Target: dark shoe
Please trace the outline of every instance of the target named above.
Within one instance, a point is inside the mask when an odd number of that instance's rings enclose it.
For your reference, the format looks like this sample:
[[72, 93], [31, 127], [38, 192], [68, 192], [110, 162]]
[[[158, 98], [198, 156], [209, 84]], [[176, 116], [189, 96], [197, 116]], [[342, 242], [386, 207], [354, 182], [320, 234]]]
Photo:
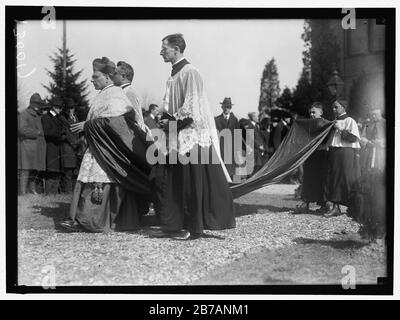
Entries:
[[297, 205], [293, 213], [294, 214], [305, 214], [309, 213], [309, 205], [308, 207], [307, 203], [303, 202], [301, 205]]
[[67, 220], [62, 221], [59, 225], [63, 228], [70, 231], [77, 232], [83, 232], [84, 230], [82, 226], [76, 221], [69, 219], [65, 219]]
[[335, 206], [335, 207], [328, 212], [324, 214], [324, 217], [328, 218], [338, 216], [342, 214], [340, 210], [340, 208]]
[[322, 206], [315, 211], [317, 214], [324, 214], [329, 212], [329, 210], [330, 212], [329, 207], [325, 206]]
[[167, 231], [160, 229], [152, 228], [147, 231], [148, 236], [152, 238], [171, 238], [176, 232]]

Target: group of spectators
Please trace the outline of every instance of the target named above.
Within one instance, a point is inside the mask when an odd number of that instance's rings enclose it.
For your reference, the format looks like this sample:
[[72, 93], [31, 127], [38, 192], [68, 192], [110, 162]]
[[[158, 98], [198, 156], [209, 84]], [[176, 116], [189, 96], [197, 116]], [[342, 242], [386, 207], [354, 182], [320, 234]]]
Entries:
[[[219, 116], [215, 117], [216, 127], [219, 133], [225, 130], [230, 130], [233, 138], [234, 134], [234, 130], [242, 130], [243, 148], [240, 150], [235, 150], [234, 141], [224, 141], [227, 139], [221, 134], [220, 141], [221, 153], [230, 176], [234, 179], [236, 167], [240, 166], [240, 161], [238, 161], [237, 152], [241, 154], [245, 152], [246, 148], [246, 144], [250, 146], [249, 150], [254, 153], [254, 164], [252, 172], [246, 172], [245, 178], [255, 173], [265, 164], [278, 148], [281, 143], [288, 132], [292, 121], [292, 115], [288, 112], [281, 112], [281, 117], [273, 117], [262, 111], [258, 116], [256, 112], [248, 112], [248, 118], [242, 118], [239, 120], [232, 111], [233, 104], [230, 97], [225, 97], [221, 103], [222, 112]], [[225, 146], [227, 142], [233, 144], [226, 150], [232, 150], [232, 154], [229, 154], [229, 161], [225, 161], [226, 155]], [[253, 138], [247, 139], [246, 134], [246, 129], [253, 130], [254, 133]]]
[[42, 99], [38, 93], [34, 93], [30, 99], [29, 106], [18, 115], [18, 162], [20, 190], [20, 194], [25, 194], [29, 192], [34, 194], [43, 192], [47, 194], [68, 193], [72, 192], [74, 182], [85, 147], [85, 143], [83, 137], [72, 133], [68, 127], [78, 121], [75, 111], [76, 104], [71, 98], [65, 103], [58, 99], [55, 99], [48, 103]]

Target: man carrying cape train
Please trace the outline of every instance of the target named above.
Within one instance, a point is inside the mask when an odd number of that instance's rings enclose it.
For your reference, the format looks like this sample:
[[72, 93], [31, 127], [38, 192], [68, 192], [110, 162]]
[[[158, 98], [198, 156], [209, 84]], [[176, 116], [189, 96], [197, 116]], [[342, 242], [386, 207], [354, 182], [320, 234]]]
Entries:
[[[63, 228], [75, 231], [106, 232], [116, 229], [120, 231], [137, 229], [139, 225], [140, 208], [147, 208], [141, 205], [134, 195], [115, 182], [100, 166], [89, 146], [84, 155], [77, 180], [70, 209], [70, 218], [60, 223]], [[93, 60], [93, 69], [92, 82], [95, 89], [99, 91], [90, 108], [86, 121], [77, 123], [71, 126], [71, 131], [77, 133], [85, 131], [85, 124], [96, 119], [120, 116], [133, 111], [132, 104], [122, 89], [112, 83], [115, 72], [115, 64], [107, 58]]]
[[[202, 235], [204, 229], [219, 230], [235, 227], [235, 218], [232, 194], [228, 186], [229, 175], [222, 161], [219, 152], [219, 141], [213, 116], [206, 98], [202, 78], [198, 70], [184, 58], [183, 54], [186, 46], [184, 38], [181, 34], [172, 34], [162, 39], [162, 48], [160, 54], [165, 62], [169, 62], [173, 65], [171, 75], [167, 82], [167, 87], [164, 102], [164, 108], [175, 118], [161, 120], [163, 127], [167, 131], [169, 151], [166, 164], [158, 164], [155, 168], [158, 173], [154, 175], [156, 183], [156, 190], [159, 200], [156, 207], [160, 218], [161, 226], [160, 230], [153, 231], [152, 236], [169, 237], [178, 240], [186, 240], [198, 238]], [[177, 135], [170, 131], [175, 125], [177, 129]], [[190, 161], [179, 161], [189, 155]], [[176, 155], [177, 161], [173, 163]]]

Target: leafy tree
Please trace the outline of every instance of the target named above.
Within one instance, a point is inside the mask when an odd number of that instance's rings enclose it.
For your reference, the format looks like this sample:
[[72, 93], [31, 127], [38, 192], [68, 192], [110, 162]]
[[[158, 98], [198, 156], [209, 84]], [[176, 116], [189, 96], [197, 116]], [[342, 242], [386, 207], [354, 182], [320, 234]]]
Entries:
[[77, 104], [76, 110], [79, 118], [83, 119], [85, 117], [88, 110], [88, 103], [87, 99], [88, 93], [86, 92], [88, 87], [86, 79], [81, 81], [78, 80], [80, 77], [83, 70], [74, 71], [74, 64], [76, 61], [73, 54], [70, 54], [69, 49], [66, 49], [66, 68], [65, 81], [63, 74], [63, 49], [58, 49], [58, 51], [48, 58], [54, 63], [54, 71], [45, 70], [51, 79], [49, 85], [43, 85], [44, 89], [45, 87], [51, 96], [47, 99], [51, 105], [55, 98], [59, 98], [65, 106], [70, 98]]
[[265, 65], [261, 79], [260, 90], [259, 107], [259, 111], [267, 111], [271, 110], [271, 108], [275, 106], [277, 100], [280, 94], [279, 80], [277, 68], [274, 57]]
[[321, 102], [324, 104], [325, 108], [324, 112], [326, 117], [331, 118], [333, 117], [330, 106], [334, 98], [329, 91], [327, 84], [332, 75], [333, 71], [339, 67], [339, 57], [340, 47], [332, 30], [329, 25], [329, 20], [312, 20], [311, 23], [312, 28], [311, 35], [312, 39], [311, 56], [311, 73], [312, 95], [312, 100], [316, 100]]
[[329, 26], [329, 20], [305, 20], [303, 33], [301, 37], [304, 42], [303, 61], [303, 70], [296, 86], [293, 92], [293, 110], [302, 115], [306, 115], [307, 110], [313, 101], [321, 101], [325, 107], [324, 113], [326, 118], [332, 118], [332, 111], [330, 107], [333, 98], [327, 88], [327, 84], [333, 72], [339, 65], [339, 57], [340, 47], [333, 32]]

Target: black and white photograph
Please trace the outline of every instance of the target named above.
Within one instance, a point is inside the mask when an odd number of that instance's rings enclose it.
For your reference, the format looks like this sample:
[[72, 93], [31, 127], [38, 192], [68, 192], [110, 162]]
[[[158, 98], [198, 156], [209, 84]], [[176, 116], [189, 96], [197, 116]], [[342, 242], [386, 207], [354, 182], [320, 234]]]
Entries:
[[234, 8], [117, 7], [75, 7], [63, 6], [5, 6], [6, 29], [5, 136], [6, 154], [6, 260], [7, 292], [24, 293], [95, 293], [312, 294], [360, 294], [393, 295], [394, 224], [395, 36], [395, 8], [317, 8]]

